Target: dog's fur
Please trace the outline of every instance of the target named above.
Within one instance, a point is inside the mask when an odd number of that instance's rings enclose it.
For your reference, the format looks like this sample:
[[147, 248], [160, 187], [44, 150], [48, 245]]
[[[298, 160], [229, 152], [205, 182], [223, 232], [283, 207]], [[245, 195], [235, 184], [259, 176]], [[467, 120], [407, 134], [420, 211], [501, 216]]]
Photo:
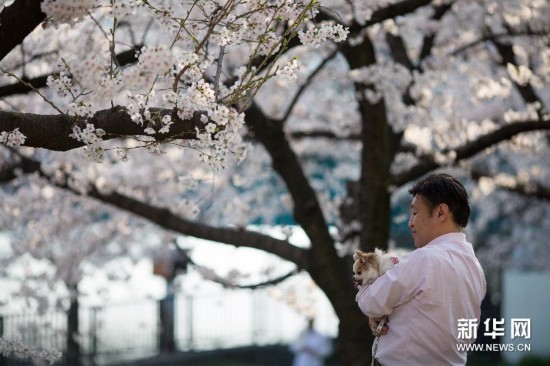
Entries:
[[381, 250], [376, 248], [374, 252], [367, 253], [356, 249], [353, 258], [355, 261], [353, 265], [353, 271], [354, 273], [353, 278], [357, 288], [371, 284], [379, 277], [391, 269], [399, 262], [397, 257], [388, 254]]

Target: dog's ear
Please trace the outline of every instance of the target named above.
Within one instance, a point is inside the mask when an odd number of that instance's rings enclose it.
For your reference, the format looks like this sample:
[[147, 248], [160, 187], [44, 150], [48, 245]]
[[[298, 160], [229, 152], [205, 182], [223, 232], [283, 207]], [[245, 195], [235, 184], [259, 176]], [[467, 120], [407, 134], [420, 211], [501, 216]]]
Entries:
[[362, 263], [364, 264], [368, 264], [370, 260], [370, 258], [369, 253], [366, 253], [360, 250], [356, 249], [353, 258], [355, 259], [353, 260], [358, 260]]

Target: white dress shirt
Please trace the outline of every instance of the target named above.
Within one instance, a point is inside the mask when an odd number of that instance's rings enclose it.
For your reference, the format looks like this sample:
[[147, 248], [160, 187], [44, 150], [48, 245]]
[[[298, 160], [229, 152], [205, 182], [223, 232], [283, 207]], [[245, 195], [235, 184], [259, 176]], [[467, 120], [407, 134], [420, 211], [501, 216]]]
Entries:
[[425, 246], [415, 250], [400, 260], [399, 264], [375, 281], [371, 286], [361, 289], [357, 298], [360, 309], [369, 317], [389, 316], [389, 330], [387, 334], [380, 337], [376, 358], [383, 366], [414, 365], [430, 366], [435, 365], [465, 365], [467, 356], [465, 352], [458, 352], [457, 343], [472, 343], [475, 339], [467, 340], [458, 338], [458, 319], [479, 319], [481, 302], [486, 293], [486, 283], [483, 271], [475, 255], [471, 244], [467, 242], [464, 233], [449, 233], [436, 238]]

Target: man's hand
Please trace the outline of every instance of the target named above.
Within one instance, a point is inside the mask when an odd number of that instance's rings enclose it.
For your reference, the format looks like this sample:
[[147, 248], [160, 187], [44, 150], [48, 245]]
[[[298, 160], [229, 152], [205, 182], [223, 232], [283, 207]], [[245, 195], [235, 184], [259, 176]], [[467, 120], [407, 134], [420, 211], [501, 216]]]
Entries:
[[[369, 317], [369, 324], [372, 331], [374, 336], [376, 336], [376, 331], [381, 321], [385, 319], [386, 318], [379, 318]], [[386, 322], [380, 331], [379, 336], [385, 335], [387, 334], [389, 329], [388, 325], [389, 321], [387, 319]]]

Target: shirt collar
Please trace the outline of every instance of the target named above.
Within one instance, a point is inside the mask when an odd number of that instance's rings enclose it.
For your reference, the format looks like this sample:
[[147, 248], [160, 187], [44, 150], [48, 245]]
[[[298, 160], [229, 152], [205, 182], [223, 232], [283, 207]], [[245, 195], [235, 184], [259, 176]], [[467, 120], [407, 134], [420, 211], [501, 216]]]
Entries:
[[450, 233], [444, 234], [436, 238], [429, 242], [426, 246], [436, 245], [443, 242], [459, 242], [463, 243], [466, 242], [466, 237], [465, 233], [461, 232], [452, 232]]

